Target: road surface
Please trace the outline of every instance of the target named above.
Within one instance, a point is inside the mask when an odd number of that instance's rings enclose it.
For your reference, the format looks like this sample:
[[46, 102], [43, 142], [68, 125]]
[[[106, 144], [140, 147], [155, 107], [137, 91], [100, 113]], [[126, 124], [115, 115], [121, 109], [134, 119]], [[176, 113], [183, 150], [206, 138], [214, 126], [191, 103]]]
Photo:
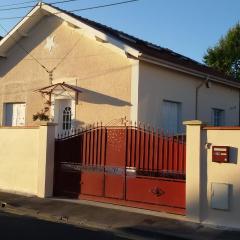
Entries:
[[119, 240], [132, 239], [136, 240], [151, 239], [157, 239], [161, 240], [170, 239], [178, 239], [174, 238], [165, 236], [154, 236], [154, 234], [150, 234], [153, 236], [146, 236], [146, 234], [141, 234], [137, 237], [132, 238], [131, 236], [126, 234], [119, 236], [119, 234], [115, 234], [105, 231], [93, 229], [88, 229], [70, 225], [62, 223], [58, 223], [41, 220], [25, 216], [12, 214], [3, 212], [0, 212], [0, 233], [1, 239], [12, 240], [10, 239], [39, 240], [47, 239], [68, 240], [76, 240], [74, 239], [82, 240], [80, 239], [87, 240], [97, 239], [104, 240]]

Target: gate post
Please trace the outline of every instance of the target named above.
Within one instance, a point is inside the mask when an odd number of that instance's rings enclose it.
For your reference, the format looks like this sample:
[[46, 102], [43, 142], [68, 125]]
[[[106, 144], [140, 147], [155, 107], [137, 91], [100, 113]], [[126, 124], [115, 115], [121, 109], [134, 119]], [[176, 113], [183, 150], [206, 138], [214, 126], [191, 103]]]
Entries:
[[39, 131], [39, 150], [38, 171], [38, 184], [37, 189], [38, 189], [37, 193], [38, 197], [39, 197], [43, 198], [52, 196], [53, 192], [54, 163], [54, 159], [55, 137], [55, 127], [57, 124], [48, 122], [41, 125]]
[[182, 123], [186, 126], [186, 214], [189, 219], [196, 222], [201, 222], [202, 209], [204, 201], [204, 195], [205, 181], [206, 169], [204, 169], [204, 160], [202, 155], [204, 147], [203, 146], [203, 133], [202, 128], [204, 124], [198, 120], [194, 120], [190, 121], [186, 121]]

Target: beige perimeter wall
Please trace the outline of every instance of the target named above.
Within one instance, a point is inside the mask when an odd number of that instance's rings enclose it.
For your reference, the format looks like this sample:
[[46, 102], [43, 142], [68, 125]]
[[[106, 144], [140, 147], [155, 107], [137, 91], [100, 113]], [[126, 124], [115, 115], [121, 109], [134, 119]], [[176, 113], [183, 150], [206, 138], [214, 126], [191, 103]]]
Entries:
[[0, 190], [14, 192], [24, 194], [36, 195], [40, 197], [51, 196], [53, 184], [53, 172], [54, 152], [55, 126], [49, 125], [50, 126], [30, 127], [26, 128], [22, 127], [0, 128]]
[[[144, 62], [140, 62], [139, 95], [138, 120], [149, 124], [155, 127], [162, 128], [163, 120], [162, 108], [163, 100], [167, 100], [181, 103], [182, 117], [181, 121], [195, 119], [195, 109], [196, 87], [204, 80], [199, 78], [195, 77], [159, 66]], [[216, 83], [212, 83], [211, 88], [201, 87], [199, 91], [199, 120], [210, 124], [212, 116], [212, 108], [217, 108], [225, 110], [226, 115], [225, 118], [225, 125], [238, 125], [239, 99], [239, 94], [237, 89], [221, 85]]]
[[14, 128], [0, 128], [0, 189], [13, 191], [20, 192], [37, 195], [38, 170], [39, 142], [39, 128], [20, 129]]
[[[198, 121], [188, 121], [184, 123], [187, 125], [187, 142], [186, 165], [186, 210], [187, 216], [190, 220], [209, 224], [231, 228], [236, 228], [240, 229], [240, 223], [239, 219], [240, 213], [240, 161], [239, 157], [240, 149], [240, 128], [238, 127], [232, 128], [228, 127], [224, 129], [204, 127], [202, 123]], [[213, 162], [212, 153], [213, 146], [226, 146], [230, 147], [229, 163], [221, 163]]]
[[[207, 193], [208, 207], [206, 208], [203, 207], [204, 212], [203, 215], [203, 221], [210, 223], [216, 223], [220, 225], [231, 227], [235, 227], [240, 228], [240, 223], [239, 219], [240, 213], [240, 163], [239, 155], [240, 151], [240, 129], [235, 130], [204, 130], [202, 134], [204, 139], [206, 139], [206, 143], [210, 144], [210, 148], [206, 150], [202, 150], [203, 152], [207, 151]], [[211, 194], [213, 194], [211, 188], [211, 183], [224, 183], [230, 185], [229, 194], [229, 210], [218, 210], [214, 209], [209, 206], [211, 202]], [[230, 146], [230, 163], [221, 163], [212, 162], [212, 146]]]

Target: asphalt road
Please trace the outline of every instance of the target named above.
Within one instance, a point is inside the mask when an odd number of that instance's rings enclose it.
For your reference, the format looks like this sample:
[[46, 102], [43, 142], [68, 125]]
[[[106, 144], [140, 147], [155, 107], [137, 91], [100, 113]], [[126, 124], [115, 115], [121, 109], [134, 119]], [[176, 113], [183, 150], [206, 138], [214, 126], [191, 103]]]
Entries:
[[102, 240], [110, 240], [138, 239], [142, 240], [143, 239], [157, 239], [161, 240], [170, 239], [178, 239], [165, 236], [152, 236], [146, 237], [145, 233], [139, 235], [139, 238], [132, 238], [128, 236], [117, 236], [112, 233], [104, 231], [92, 229], [87, 229], [61, 223], [56, 223], [37, 219], [25, 216], [6, 213], [0, 211], [0, 235], [1, 239], [5, 239], [10, 240], [12, 239], [37, 240], [43, 239], [72, 240], [76, 239], [81, 240], [101, 239]]

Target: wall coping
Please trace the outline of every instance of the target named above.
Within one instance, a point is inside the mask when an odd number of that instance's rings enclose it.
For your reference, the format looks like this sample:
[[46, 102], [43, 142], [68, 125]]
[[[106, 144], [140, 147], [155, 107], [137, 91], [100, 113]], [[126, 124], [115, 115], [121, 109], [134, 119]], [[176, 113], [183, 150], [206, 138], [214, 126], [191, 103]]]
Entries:
[[184, 120], [183, 125], [201, 125], [199, 126], [204, 125], [205, 125], [205, 123], [199, 120], [188, 120], [190, 121], [185, 121]]
[[40, 127], [38, 126], [0, 126], [0, 129], [37, 129]]
[[240, 130], [240, 126], [220, 126], [216, 127], [212, 126], [206, 126], [208, 127], [203, 127], [203, 130]]

